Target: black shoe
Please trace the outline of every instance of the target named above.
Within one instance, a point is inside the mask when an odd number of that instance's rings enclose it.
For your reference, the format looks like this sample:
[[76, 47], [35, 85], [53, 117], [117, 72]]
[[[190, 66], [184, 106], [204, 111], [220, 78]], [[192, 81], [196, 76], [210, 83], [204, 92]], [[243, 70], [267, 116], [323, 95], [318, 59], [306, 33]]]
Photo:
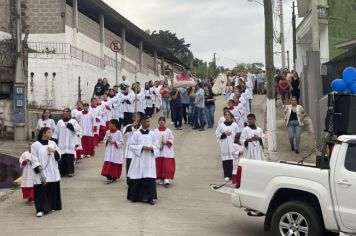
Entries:
[[294, 151], [295, 151], [294, 146], [291, 146], [291, 150]]
[[199, 131], [204, 131], [204, 128], [200, 128]]
[[295, 150], [295, 153], [298, 154], [299, 154], [299, 150]]
[[191, 129], [195, 130], [200, 129], [198, 127], [194, 127]]
[[155, 205], [155, 202], [151, 199], [152, 200], [148, 200], [147, 203], [151, 205]]

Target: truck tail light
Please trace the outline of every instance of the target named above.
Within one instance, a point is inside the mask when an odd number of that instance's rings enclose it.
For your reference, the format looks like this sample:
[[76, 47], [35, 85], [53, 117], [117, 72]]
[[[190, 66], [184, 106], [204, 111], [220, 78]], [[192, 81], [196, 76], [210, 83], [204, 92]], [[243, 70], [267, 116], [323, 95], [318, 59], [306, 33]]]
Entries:
[[242, 166], [238, 166], [236, 177], [236, 188], [240, 188], [241, 182], [242, 170]]

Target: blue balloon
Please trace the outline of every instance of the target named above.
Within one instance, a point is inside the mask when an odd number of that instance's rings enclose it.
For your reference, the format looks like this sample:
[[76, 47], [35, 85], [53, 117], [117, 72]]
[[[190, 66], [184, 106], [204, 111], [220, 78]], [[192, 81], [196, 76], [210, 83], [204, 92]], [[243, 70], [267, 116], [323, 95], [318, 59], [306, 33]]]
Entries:
[[348, 67], [344, 69], [343, 74], [343, 78], [346, 83], [350, 85], [351, 84], [355, 81], [356, 81], [356, 69], [352, 67]]
[[331, 86], [332, 90], [336, 92], [347, 92], [351, 90], [348, 87], [348, 86], [344, 80], [340, 79], [336, 79], [332, 81]]
[[349, 87], [352, 93], [355, 94], [356, 94], [356, 82], [353, 82]]

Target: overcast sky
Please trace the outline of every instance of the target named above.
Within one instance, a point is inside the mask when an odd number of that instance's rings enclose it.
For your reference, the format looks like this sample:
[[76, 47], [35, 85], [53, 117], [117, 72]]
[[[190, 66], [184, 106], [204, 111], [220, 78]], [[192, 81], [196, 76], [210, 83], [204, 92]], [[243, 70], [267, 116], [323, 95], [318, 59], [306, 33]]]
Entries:
[[[194, 55], [199, 58], [208, 61], [212, 61], [213, 53], [217, 52], [217, 64], [231, 68], [239, 62], [251, 63], [254, 62], [260, 62], [264, 63], [264, 14], [263, 7], [257, 3], [246, 0], [140, 0], [103, 0], [108, 4], [129, 20], [144, 30], [170, 30], [176, 33], [179, 38], [184, 38], [186, 42], [191, 44], [191, 49]], [[292, 29], [291, 24], [292, 4], [292, 0], [283, 0], [284, 6], [284, 14], [286, 42], [286, 49], [291, 52], [290, 57], [292, 62]], [[280, 67], [281, 63], [280, 55], [275, 55], [275, 65]], [[279, 31], [279, 20], [275, 24]], [[274, 51], [280, 51], [279, 44]]]

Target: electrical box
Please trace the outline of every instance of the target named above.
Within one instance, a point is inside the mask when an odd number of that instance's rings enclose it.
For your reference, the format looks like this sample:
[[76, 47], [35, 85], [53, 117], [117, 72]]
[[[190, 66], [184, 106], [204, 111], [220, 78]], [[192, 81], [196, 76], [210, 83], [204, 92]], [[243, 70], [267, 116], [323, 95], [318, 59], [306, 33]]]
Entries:
[[15, 120], [15, 124], [19, 125], [23, 124], [24, 126], [26, 122], [26, 90], [25, 86], [16, 86], [15, 84], [13, 93], [14, 99], [14, 108]]

